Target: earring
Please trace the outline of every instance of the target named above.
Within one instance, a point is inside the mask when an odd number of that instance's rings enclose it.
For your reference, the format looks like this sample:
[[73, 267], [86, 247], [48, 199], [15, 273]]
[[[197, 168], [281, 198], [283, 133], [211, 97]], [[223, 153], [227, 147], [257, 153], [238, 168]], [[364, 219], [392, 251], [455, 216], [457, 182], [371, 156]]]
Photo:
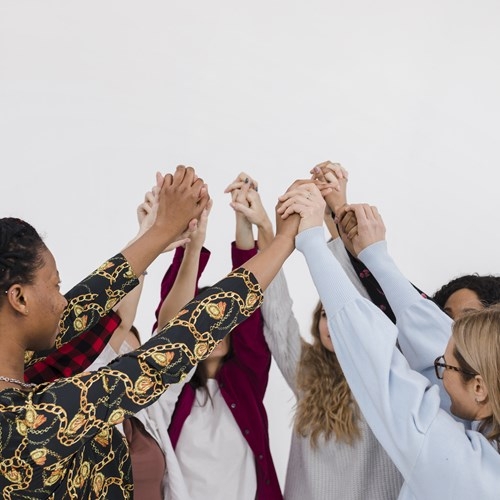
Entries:
[[477, 405], [481, 405], [482, 403], [477, 399], [479, 398], [475, 398], [475, 402]]

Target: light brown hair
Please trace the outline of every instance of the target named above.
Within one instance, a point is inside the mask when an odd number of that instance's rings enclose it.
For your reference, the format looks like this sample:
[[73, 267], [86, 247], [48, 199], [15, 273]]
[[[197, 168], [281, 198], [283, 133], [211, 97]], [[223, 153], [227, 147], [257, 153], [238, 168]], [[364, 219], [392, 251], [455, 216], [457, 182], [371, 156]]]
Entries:
[[321, 342], [319, 331], [319, 324], [323, 309], [322, 304], [318, 303], [314, 311], [311, 331], [313, 339], [311, 344], [303, 340], [301, 355], [297, 372], [297, 388], [300, 395], [296, 408], [294, 428], [297, 433], [305, 437], [309, 435], [311, 447], [317, 447], [319, 436], [324, 436], [325, 440], [333, 438], [350, 444], [360, 437], [360, 430], [358, 424], [360, 414], [358, 406], [353, 397], [335, 353], [326, 349]]

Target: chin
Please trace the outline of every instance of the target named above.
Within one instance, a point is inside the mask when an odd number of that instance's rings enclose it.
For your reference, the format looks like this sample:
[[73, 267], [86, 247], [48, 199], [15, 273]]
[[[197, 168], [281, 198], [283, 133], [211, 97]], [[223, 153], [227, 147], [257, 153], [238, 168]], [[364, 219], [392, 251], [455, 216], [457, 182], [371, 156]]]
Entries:
[[458, 418], [462, 420], [466, 420], [468, 421], [472, 420], [469, 415], [464, 415], [464, 413], [456, 409], [452, 403], [450, 407], [450, 412], [453, 416]]

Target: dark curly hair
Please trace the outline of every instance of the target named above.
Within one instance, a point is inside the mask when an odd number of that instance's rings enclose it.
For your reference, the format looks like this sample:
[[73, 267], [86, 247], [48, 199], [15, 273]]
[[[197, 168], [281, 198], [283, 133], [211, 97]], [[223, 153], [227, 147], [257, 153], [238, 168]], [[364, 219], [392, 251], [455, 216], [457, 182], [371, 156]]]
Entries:
[[2, 291], [0, 296], [4, 296], [4, 291], [8, 290], [10, 286], [16, 283], [25, 284], [29, 284], [33, 283], [36, 271], [42, 267], [44, 263], [42, 253], [46, 248], [45, 244], [36, 230], [28, 223], [19, 218], [0, 218], [0, 291]]
[[432, 298], [442, 310], [445, 304], [451, 295], [457, 291], [463, 289], [468, 289], [476, 293], [479, 299], [485, 307], [495, 304], [500, 303], [500, 277], [492, 275], [483, 275], [474, 274], [457, 277], [448, 283], [444, 285], [436, 292]]

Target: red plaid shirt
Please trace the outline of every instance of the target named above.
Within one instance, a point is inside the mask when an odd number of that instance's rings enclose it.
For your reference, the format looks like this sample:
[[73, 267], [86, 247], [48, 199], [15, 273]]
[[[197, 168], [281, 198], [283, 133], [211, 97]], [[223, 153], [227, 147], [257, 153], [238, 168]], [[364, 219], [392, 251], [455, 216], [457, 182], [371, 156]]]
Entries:
[[114, 312], [112, 311], [104, 317], [91, 329], [84, 332], [80, 335], [53, 352], [43, 359], [35, 363], [24, 371], [25, 382], [39, 383], [49, 382], [62, 377], [68, 377], [82, 372], [91, 365], [104, 348], [114, 332], [121, 322], [121, 318]]

